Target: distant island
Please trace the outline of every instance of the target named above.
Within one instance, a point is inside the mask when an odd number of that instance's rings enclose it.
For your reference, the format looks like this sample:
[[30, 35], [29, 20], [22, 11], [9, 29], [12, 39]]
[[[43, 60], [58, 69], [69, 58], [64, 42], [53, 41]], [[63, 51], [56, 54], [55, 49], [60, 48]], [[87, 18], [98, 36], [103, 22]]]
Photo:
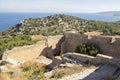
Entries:
[[103, 14], [116, 16], [120, 16], [120, 11], [106, 11], [104, 12], [100, 12], [97, 14]]

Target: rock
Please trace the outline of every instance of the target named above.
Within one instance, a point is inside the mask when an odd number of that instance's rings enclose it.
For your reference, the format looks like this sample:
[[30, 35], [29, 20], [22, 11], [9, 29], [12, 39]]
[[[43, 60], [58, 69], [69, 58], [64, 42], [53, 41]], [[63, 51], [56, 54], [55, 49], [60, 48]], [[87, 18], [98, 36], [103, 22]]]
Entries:
[[52, 76], [53, 70], [52, 71], [46, 72], [44, 75], [48, 78], [50, 78]]
[[76, 64], [68, 63], [67, 62], [64, 64], [60, 64], [60, 67], [72, 67]]
[[35, 61], [48, 65], [52, 63], [52, 60], [47, 58], [44, 56], [39, 56]]
[[61, 57], [59, 56], [55, 56], [57, 57], [53, 58], [53, 60], [51, 64], [50, 65], [51, 68], [58, 68], [59, 65], [63, 62]]
[[0, 66], [0, 71], [2, 72], [6, 72], [8, 70], [7, 66]]

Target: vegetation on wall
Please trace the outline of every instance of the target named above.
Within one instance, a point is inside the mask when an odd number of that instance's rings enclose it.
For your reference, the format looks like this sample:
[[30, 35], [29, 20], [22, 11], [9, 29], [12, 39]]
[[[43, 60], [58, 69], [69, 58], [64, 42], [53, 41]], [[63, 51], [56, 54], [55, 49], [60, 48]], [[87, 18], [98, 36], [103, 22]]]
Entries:
[[98, 47], [94, 44], [90, 43], [83, 43], [81, 44], [76, 48], [76, 52], [79, 53], [88, 55], [92, 56], [96, 56], [99, 52], [100, 54], [100, 51]]

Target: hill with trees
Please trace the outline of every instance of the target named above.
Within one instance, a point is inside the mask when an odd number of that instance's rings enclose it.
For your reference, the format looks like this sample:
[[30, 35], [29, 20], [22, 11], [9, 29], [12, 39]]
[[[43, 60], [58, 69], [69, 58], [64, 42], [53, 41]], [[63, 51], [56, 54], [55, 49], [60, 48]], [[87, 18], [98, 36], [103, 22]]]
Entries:
[[120, 23], [116, 22], [109, 22], [97, 21], [87, 20], [72, 16], [61, 14], [58, 14], [54, 15], [41, 18], [32, 18], [26, 19], [22, 21], [18, 24], [5, 31], [0, 33], [1, 36], [14, 36], [20, 34], [31, 35], [35, 35], [39, 34], [44, 35], [54, 35], [63, 34], [64, 31], [71, 30], [73, 29], [81, 33], [95, 31], [99, 31], [104, 33], [104, 35], [120, 35]]

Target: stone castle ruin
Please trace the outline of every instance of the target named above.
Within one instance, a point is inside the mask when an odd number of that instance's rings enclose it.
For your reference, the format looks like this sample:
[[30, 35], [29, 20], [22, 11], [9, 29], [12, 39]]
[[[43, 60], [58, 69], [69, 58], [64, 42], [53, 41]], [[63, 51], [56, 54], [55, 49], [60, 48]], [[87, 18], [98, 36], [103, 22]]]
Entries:
[[[80, 79], [82, 80], [102, 80], [104, 76], [105, 78], [106, 76], [106, 74], [110, 76], [114, 76], [115, 75], [117, 79], [115, 80], [120, 80], [120, 49], [120, 38], [118, 37], [107, 36], [101, 35], [94, 36], [94, 35], [91, 36], [87, 35], [68, 31], [64, 33], [64, 36], [58, 35], [60, 36], [53, 36], [49, 37], [46, 39], [35, 44], [30, 46], [25, 46], [12, 49], [14, 50], [8, 51], [7, 52], [7, 56], [5, 53], [3, 56], [1, 62], [5, 62], [10, 63], [14, 66], [12, 67], [18, 66], [25, 62], [26, 61], [33, 60], [42, 63], [46, 64], [49, 69], [53, 71], [61, 66], [64, 67], [71, 67], [71, 65], [76, 64], [78, 64], [82, 66], [87, 65], [87, 66], [92, 64], [93, 65], [97, 65], [97, 66], [90, 75], [86, 75], [86, 74], [91, 72], [86, 71], [85, 72], [84, 79], [79, 75], [77, 79], [76, 80]], [[83, 43], [91, 43], [97, 45], [97, 48], [98, 46], [100, 50], [100, 54], [96, 54], [98, 55], [95, 57], [83, 54], [77, 53], [75, 53], [77, 47]], [[0, 66], [0, 70], [3, 71], [7, 71], [7, 67], [4, 65], [2, 66]], [[84, 74], [84, 72], [81, 72], [81, 75]], [[22, 56], [25, 56], [26, 54], [27, 58]], [[90, 70], [92, 69], [87, 69]], [[67, 79], [62, 79], [65, 80]], [[21, 51], [18, 51], [19, 50]], [[88, 77], [85, 77], [86, 76]]]
[[[32, 49], [28, 46], [29, 47], [23, 46], [23, 49], [22, 47], [14, 48], [13, 50], [7, 51], [7, 55], [8, 53], [7, 57], [6, 54], [3, 55], [2, 60], [6, 59], [7, 58], [11, 58], [20, 62], [22, 61], [23, 62], [28, 61], [32, 59], [33, 60], [42, 55], [48, 57], [46, 58], [54, 59], [54, 56], [58, 56], [61, 55], [61, 57], [65, 55], [63, 54], [69, 53], [67, 52], [71, 53], [75, 52], [77, 47], [78, 46], [82, 43], [90, 43], [94, 44], [98, 46], [100, 50], [100, 54], [109, 56], [115, 58], [120, 58], [120, 38], [118, 37], [105, 36], [101, 35], [97, 36], [90, 36], [83, 34], [73, 32], [70, 31], [66, 32], [65, 32], [63, 37], [61, 36], [56, 36], [48, 38], [47, 44], [47, 48], [46, 45], [45, 46], [46, 42], [47, 41], [41, 41], [34, 45], [32, 45]], [[25, 58], [22, 56], [27, 55], [27, 59], [25, 56]], [[28, 54], [29, 52], [29, 56]], [[25, 48], [26, 47], [26, 50]]]

